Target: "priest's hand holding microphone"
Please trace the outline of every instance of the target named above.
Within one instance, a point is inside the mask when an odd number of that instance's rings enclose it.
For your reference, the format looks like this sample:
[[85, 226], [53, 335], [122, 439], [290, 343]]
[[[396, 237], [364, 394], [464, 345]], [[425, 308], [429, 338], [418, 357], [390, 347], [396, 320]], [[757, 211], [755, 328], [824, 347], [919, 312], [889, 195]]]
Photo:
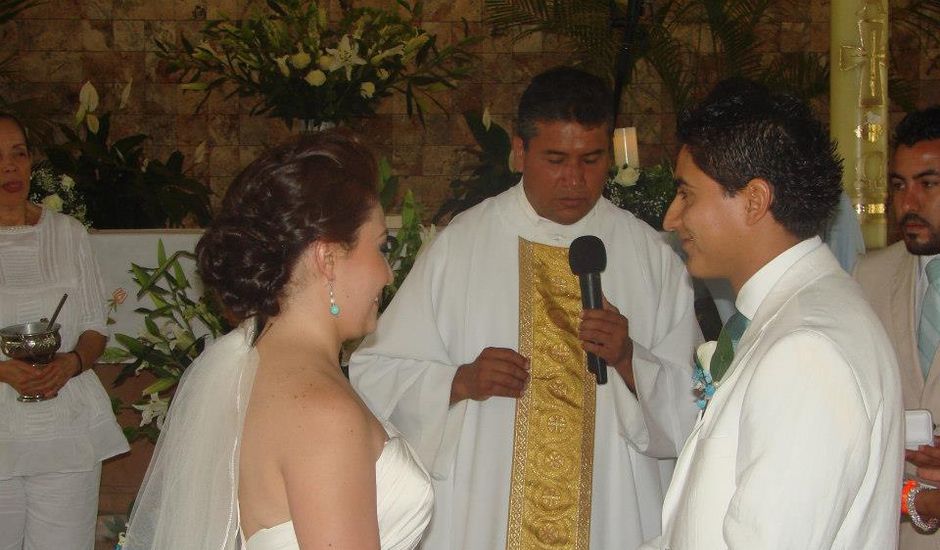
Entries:
[[585, 235], [573, 240], [569, 250], [569, 263], [573, 273], [579, 276], [582, 296], [583, 307], [579, 335], [583, 348], [588, 354], [589, 367], [595, 375], [598, 384], [605, 384], [607, 380], [606, 365], [612, 366], [619, 373], [630, 390], [635, 393], [635, 381], [632, 366], [633, 344], [629, 334], [629, 320], [604, 298], [601, 289], [600, 274], [606, 267], [606, 252], [603, 242], [594, 235]]
[[[606, 255], [602, 241], [592, 236], [584, 236], [577, 239], [572, 243], [570, 260], [573, 271], [582, 277], [582, 294], [587, 292], [583, 279], [588, 276], [593, 278], [596, 292], [600, 299], [602, 307], [593, 308], [597, 300], [585, 295], [581, 298], [585, 308], [582, 313], [578, 336], [585, 351], [596, 356], [618, 372], [630, 390], [635, 393], [635, 383], [632, 366], [633, 344], [629, 334], [629, 321], [600, 293], [599, 274], [606, 265]], [[473, 362], [459, 366], [452, 384], [450, 400], [451, 405], [467, 398], [482, 401], [494, 396], [518, 398], [522, 396], [529, 382], [529, 359], [508, 348], [486, 347]], [[596, 375], [599, 384], [606, 383], [606, 371]]]

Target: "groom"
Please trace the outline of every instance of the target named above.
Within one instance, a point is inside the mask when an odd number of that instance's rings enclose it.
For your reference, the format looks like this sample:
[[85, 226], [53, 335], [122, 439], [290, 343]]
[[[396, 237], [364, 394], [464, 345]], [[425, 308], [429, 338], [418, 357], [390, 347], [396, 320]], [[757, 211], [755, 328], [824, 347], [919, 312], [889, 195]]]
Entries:
[[680, 149], [676, 172], [678, 192], [666, 215], [665, 226], [681, 240], [691, 275], [701, 278], [727, 278], [736, 294], [736, 312], [724, 327], [712, 359], [699, 357], [703, 412], [681, 452], [663, 507], [663, 534], [644, 548], [681, 549], [884, 549], [896, 547], [902, 458], [901, 398], [894, 353], [883, 329], [850, 276], [845, 273], [817, 235], [839, 200], [841, 168], [828, 135], [806, 105], [791, 97], [770, 92], [754, 83], [739, 80], [722, 82], [701, 104], [678, 121]]

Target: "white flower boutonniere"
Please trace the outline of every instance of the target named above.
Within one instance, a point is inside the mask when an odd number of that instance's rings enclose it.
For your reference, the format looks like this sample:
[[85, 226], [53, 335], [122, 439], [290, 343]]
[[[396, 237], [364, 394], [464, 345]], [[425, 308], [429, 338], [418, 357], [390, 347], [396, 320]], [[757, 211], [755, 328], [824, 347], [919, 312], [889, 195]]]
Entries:
[[712, 378], [710, 371], [710, 363], [717, 347], [717, 341], [709, 341], [700, 345], [695, 352], [692, 390], [698, 398], [696, 402], [698, 408], [704, 410], [708, 402], [714, 394], [716, 390], [716, 386]]

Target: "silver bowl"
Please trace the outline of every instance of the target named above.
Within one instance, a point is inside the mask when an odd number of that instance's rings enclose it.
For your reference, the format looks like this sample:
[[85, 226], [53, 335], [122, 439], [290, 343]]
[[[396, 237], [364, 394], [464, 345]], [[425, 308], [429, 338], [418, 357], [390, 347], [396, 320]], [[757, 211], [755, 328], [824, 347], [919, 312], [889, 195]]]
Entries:
[[[59, 333], [60, 325], [55, 323], [51, 328], [47, 328], [48, 323], [43, 321], [8, 326], [0, 329], [0, 350], [8, 357], [21, 360], [30, 363], [37, 368], [42, 368], [51, 361], [61, 345], [61, 337]], [[45, 400], [42, 395], [20, 395], [17, 399], [22, 402], [32, 402]]]
[[0, 329], [0, 350], [9, 357], [22, 360], [37, 365], [41, 365], [49, 363], [61, 345], [61, 338], [59, 332], [60, 326], [57, 322], [51, 328], [47, 328], [47, 323], [42, 321], [8, 326]]

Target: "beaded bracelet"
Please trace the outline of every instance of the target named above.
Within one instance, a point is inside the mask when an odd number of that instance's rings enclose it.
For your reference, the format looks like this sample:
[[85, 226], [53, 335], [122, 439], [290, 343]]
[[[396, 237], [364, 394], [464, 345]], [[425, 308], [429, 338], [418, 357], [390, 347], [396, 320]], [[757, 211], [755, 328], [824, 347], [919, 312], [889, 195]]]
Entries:
[[917, 495], [922, 491], [933, 488], [922, 484], [918, 484], [910, 490], [907, 495], [907, 503], [908, 514], [914, 526], [923, 531], [929, 533], [936, 531], [940, 523], [940, 519], [936, 518], [932, 518], [926, 521], [917, 511], [914, 504]]
[[75, 350], [73, 350], [68, 353], [74, 354], [78, 360], [79, 366], [79, 370], [72, 376], [74, 377], [79, 376], [84, 370], [84, 363], [82, 358], [80, 354]]
[[905, 515], [909, 515], [908, 500], [908, 496], [911, 490], [917, 486], [918, 486], [918, 482], [914, 479], [906, 480], [902, 487], [901, 496], [901, 512]]

